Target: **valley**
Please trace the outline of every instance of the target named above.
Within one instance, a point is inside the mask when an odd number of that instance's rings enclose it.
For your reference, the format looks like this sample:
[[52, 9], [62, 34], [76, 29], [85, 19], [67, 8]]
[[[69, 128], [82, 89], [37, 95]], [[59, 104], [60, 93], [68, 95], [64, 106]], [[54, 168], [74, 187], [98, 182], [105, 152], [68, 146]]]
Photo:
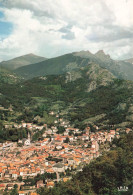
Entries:
[[[57, 195], [60, 194], [63, 185], [69, 185], [72, 180], [72, 189], [75, 182], [79, 182], [79, 190], [87, 194], [89, 191], [85, 192], [80, 183], [79, 174], [85, 174], [84, 169], [93, 164], [97, 166], [97, 162], [109, 153], [115, 155], [117, 160], [119, 152], [118, 146], [121, 139], [124, 144], [126, 139], [129, 139], [129, 135], [132, 135], [133, 123], [133, 85], [132, 74], [133, 68], [130, 60], [119, 62], [112, 59], [101, 50], [95, 54], [85, 51], [77, 52], [50, 59], [38, 57], [32, 54], [19, 57], [0, 64], [0, 160], [0, 187], [1, 193], [6, 190], [7, 194], [15, 190], [14, 183], [17, 183], [19, 192], [32, 193], [47, 194], [54, 193], [55, 188], [59, 188]], [[94, 175], [92, 175], [87, 187], [84, 180], [85, 187], [93, 194], [98, 193], [103, 194], [107, 192], [103, 187], [107, 185], [102, 183], [99, 189], [90, 182]], [[118, 186], [122, 185], [126, 185], [131, 189], [130, 176], [125, 175], [120, 183], [116, 182]], [[113, 182], [112, 195], [117, 188]], [[122, 155], [126, 155], [124, 149], [120, 149], [123, 150]], [[130, 71], [124, 71], [130, 66]], [[36, 57], [37, 61], [32, 65]], [[12, 63], [15, 64], [11, 69]], [[115, 164], [109, 166], [118, 166]], [[53, 188], [50, 193], [49, 189]]]

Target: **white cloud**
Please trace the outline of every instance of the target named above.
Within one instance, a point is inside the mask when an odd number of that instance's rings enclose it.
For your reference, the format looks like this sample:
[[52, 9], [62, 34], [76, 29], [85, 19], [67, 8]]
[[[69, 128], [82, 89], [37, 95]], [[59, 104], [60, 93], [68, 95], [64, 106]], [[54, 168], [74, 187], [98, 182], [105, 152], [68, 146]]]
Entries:
[[4, 13], [5, 17], [4, 20], [13, 24], [13, 29], [11, 34], [5, 38], [0, 40], [0, 55], [3, 60], [32, 52], [36, 54], [48, 57], [52, 57], [70, 52], [82, 50], [90, 50], [91, 52], [95, 52], [100, 49], [104, 49], [106, 53], [110, 53], [113, 58], [120, 58], [124, 56], [131, 57], [133, 48], [131, 43], [133, 39], [132, 35], [133, 33], [133, 21], [131, 16], [132, 14], [131, 10], [132, 0], [78, 0], [74, 1], [70, 0], [65, 1], [63, 0], [18, 0], [0, 0], [3, 6], [0, 10]]

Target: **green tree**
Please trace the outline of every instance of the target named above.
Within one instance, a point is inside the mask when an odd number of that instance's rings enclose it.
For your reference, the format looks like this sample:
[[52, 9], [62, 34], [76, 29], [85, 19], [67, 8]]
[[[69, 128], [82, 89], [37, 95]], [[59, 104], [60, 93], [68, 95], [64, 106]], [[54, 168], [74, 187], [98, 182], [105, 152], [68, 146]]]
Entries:
[[18, 185], [16, 184], [15, 183], [14, 187], [11, 192], [10, 195], [18, 195]]
[[69, 143], [70, 141], [68, 137], [67, 137], [65, 141], [63, 142], [65, 143]]

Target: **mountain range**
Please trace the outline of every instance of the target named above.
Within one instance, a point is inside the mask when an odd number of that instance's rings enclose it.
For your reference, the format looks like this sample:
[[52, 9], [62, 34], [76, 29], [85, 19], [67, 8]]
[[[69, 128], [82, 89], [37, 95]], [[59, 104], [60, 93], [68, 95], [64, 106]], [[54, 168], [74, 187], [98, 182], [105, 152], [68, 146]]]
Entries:
[[89, 64], [90, 63], [95, 63], [100, 65], [100, 67], [105, 68], [111, 72], [112, 74], [118, 78], [129, 80], [133, 80], [133, 63], [132, 65], [133, 60], [132, 58], [128, 60], [128, 59], [120, 61], [111, 59], [111, 57], [110, 56], [105, 54], [103, 50], [99, 50], [96, 54], [92, 54], [92, 53], [88, 51], [84, 51], [76, 52], [53, 58], [49, 59], [32, 54], [28, 54], [11, 60], [5, 61], [0, 63], [0, 67], [3, 67], [12, 70], [18, 75], [26, 79], [35, 78], [33, 77], [48, 75], [57, 75], [62, 74], [66, 72], [70, 72], [77, 69], [85, 66]]
[[0, 67], [2, 67], [10, 70], [14, 70], [23, 66], [27, 66], [27, 65], [40, 62], [46, 60], [46, 58], [35, 55], [31, 53], [26, 55], [18, 57], [17, 57], [13, 59], [7, 61], [3, 61], [0, 63]]
[[[52, 110], [56, 112], [60, 111], [61, 115], [70, 121], [75, 126], [81, 126], [87, 124], [96, 124], [100, 126], [106, 126], [114, 125], [120, 127], [131, 126], [133, 123], [133, 79], [132, 77], [133, 67], [132, 63], [126, 61], [116, 61], [112, 59], [101, 50], [95, 54], [93, 54], [88, 51], [80, 51], [50, 59], [46, 59], [41, 62], [22, 66], [22, 63], [16, 65], [17, 68], [11, 68], [13, 60], [7, 62], [11, 70], [7, 69], [1, 67], [0, 100], [2, 106], [7, 107], [11, 104], [16, 112], [19, 112], [20, 116], [9, 120], [18, 120], [23, 119], [29, 122], [38, 115], [43, 116], [44, 111], [48, 113]], [[28, 110], [28, 115], [25, 115], [24, 109]], [[17, 58], [19, 63], [23, 57]], [[35, 56], [30, 54], [31, 58]], [[34, 60], [30, 60], [31, 64]]]
[[128, 59], [124, 60], [125, 62], [132, 63], [133, 65], [133, 58]]

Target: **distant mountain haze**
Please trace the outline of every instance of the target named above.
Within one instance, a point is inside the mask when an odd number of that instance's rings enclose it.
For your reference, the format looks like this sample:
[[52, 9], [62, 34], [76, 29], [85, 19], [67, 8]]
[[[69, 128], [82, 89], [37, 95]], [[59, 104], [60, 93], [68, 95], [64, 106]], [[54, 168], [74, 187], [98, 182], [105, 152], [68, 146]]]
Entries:
[[70, 72], [75, 69], [77, 69], [84, 66], [88, 65], [89, 59], [87, 58], [82, 58], [78, 56], [74, 56], [73, 54], [68, 54], [54, 58], [49, 59], [42, 62], [41, 62], [16, 69], [15, 71], [17, 74], [22, 76], [27, 79], [39, 76], [50, 75], [57, 75], [62, 74], [66, 72]]
[[26, 79], [27, 79], [39, 76], [48, 75], [57, 75], [62, 74], [66, 72], [70, 72], [75, 69], [78, 69], [87, 65], [92, 62], [101, 66], [99, 67], [105, 68], [111, 72], [112, 74], [118, 78], [129, 80], [133, 80], [132, 76], [133, 74], [133, 68], [132, 64], [124, 61], [119, 61], [111, 59], [110, 55], [107, 54], [106, 55], [102, 49], [95, 54], [90, 53], [92, 52], [86, 51], [74, 52], [57, 57], [45, 60], [41, 62], [35, 63], [25, 66], [16, 69], [15, 72], [19, 75], [20, 75]]
[[103, 50], [99, 50], [97, 53], [93, 54], [91, 52], [87, 51], [83, 51], [75, 52], [56, 57], [49, 59], [43, 57], [37, 56], [33, 54], [29, 54], [22, 56], [6, 61], [4, 61], [0, 63], [0, 67], [3, 67], [7, 69], [12, 70], [18, 75], [24, 78], [24, 79], [28, 79], [40, 76], [51, 75], [58, 75], [63, 74], [67, 72], [71, 72], [72, 70], [76, 70], [82, 67], [86, 66], [90, 63], [98, 64], [100, 67], [105, 68], [111, 72], [115, 77], [128, 80], [133, 80], [133, 58], [119, 61], [111, 59], [110, 55], [106, 54], [105, 54]]
[[12, 70], [14, 70], [23, 66], [27, 66], [27, 65], [40, 62], [46, 60], [46, 58], [35, 55], [31, 53], [29, 54], [18, 57], [15, 58], [7, 61], [4, 61], [0, 63], [0, 67], [6, 68]]
[[133, 58], [128, 59], [122, 61], [128, 62], [133, 64]]

